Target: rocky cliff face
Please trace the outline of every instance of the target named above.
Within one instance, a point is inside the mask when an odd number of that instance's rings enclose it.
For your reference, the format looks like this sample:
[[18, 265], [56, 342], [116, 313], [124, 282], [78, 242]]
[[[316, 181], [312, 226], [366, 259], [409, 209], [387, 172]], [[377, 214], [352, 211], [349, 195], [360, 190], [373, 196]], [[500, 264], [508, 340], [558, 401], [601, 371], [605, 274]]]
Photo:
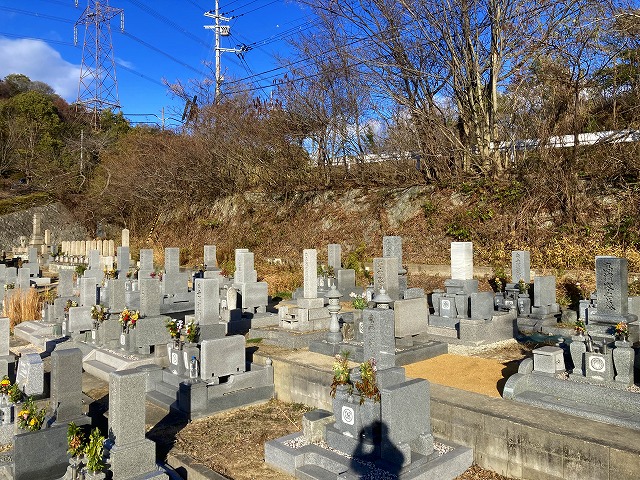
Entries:
[[9, 252], [13, 246], [20, 246], [20, 237], [25, 235], [29, 239], [33, 231], [33, 213], [42, 213], [42, 221], [41, 226], [43, 235], [45, 229], [50, 229], [53, 243], [59, 243], [63, 240], [78, 240], [85, 239], [89, 232], [79, 223], [68, 209], [60, 203], [55, 203], [50, 205], [34, 207], [22, 211], [0, 216], [0, 249]]

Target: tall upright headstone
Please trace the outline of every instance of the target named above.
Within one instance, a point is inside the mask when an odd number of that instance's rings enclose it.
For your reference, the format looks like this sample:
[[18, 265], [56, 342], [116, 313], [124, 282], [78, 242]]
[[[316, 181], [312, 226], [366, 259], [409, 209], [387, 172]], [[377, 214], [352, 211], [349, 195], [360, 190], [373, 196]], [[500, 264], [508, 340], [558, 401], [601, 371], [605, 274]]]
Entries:
[[208, 279], [198, 279], [194, 280], [194, 291], [195, 299], [194, 303], [195, 311], [195, 321], [200, 325], [209, 325], [219, 323], [220, 309], [220, 289], [219, 280], [214, 278]]
[[257, 282], [257, 273], [254, 264], [254, 253], [244, 249], [236, 249], [236, 263], [235, 265], [236, 269], [234, 273], [234, 284], [239, 284]]
[[23, 290], [28, 290], [30, 287], [30, 283], [31, 269], [26, 267], [22, 267], [17, 270], [16, 288]]
[[473, 279], [473, 246], [472, 242], [451, 242], [451, 278], [457, 280], [469, 280]]
[[140, 286], [140, 315], [146, 317], [160, 316], [160, 306], [161, 298], [160, 281], [156, 278], [146, 277], [148, 278], [140, 278], [139, 282]]
[[122, 229], [121, 236], [121, 246], [124, 247], [128, 247], [130, 246], [129, 242], [129, 238], [130, 234], [129, 229], [124, 228], [126, 229]]
[[140, 266], [138, 275], [138, 279], [149, 278], [151, 273], [155, 271], [153, 263], [153, 249], [140, 249]]
[[317, 298], [318, 288], [317, 257], [317, 253], [316, 249], [304, 249], [303, 254], [304, 294], [304, 298]]
[[629, 322], [637, 320], [636, 316], [629, 313], [628, 306], [628, 260], [625, 258], [620, 258], [608, 256], [596, 256], [596, 284], [597, 304], [595, 313], [589, 315], [590, 321], [602, 323], [615, 324], [622, 321]]
[[398, 263], [401, 269], [402, 267], [402, 238], [399, 236], [383, 236], [383, 257], [386, 258], [394, 257], [398, 259]]
[[124, 479], [141, 478], [167, 478], [165, 474], [158, 474], [155, 457], [155, 443], [145, 437], [145, 407], [147, 372], [131, 370], [111, 372], [109, 378], [109, 410], [108, 429], [109, 435], [106, 447], [109, 452], [110, 468], [114, 478]]
[[176, 247], [166, 247], [165, 250], [165, 273], [169, 274], [174, 273], [179, 273], [180, 263], [180, 249]]
[[31, 237], [29, 241], [29, 245], [35, 247], [39, 248], [40, 246], [44, 244], [44, 240], [41, 229], [42, 213], [33, 213], [33, 231]]
[[97, 287], [97, 283], [95, 277], [81, 277], [80, 280], [80, 306], [90, 307], [98, 304]]
[[109, 283], [107, 291], [107, 305], [111, 313], [118, 313], [123, 311], [126, 307], [126, 281], [123, 277], [122, 279], [112, 279]]
[[118, 267], [119, 277], [124, 279], [130, 268], [130, 252], [128, 247], [119, 246], [117, 249], [117, 263]]
[[64, 269], [59, 271], [59, 277], [57, 289], [57, 293], [58, 297], [69, 297], [73, 296], [74, 285], [73, 278], [74, 272], [69, 269]]
[[78, 348], [61, 349], [57, 348], [51, 354], [51, 390], [50, 394], [51, 402], [51, 408], [55, 416], [55, 420], [56, 424], [66, 424], [77, 419], [82, 416], [82, 351]]
[[556, 304], [556, 276], [536, 276], [534, 283], [534, 300], [533, 305], [538, 306], [547, 306]]
[[328, 244], [328, 266], [332, 268], [335, 274], [337, 274], [337, 271], [342, 268], [341, 251], [341, 244]]
[[362, 327], [363, 329], [363, 347], [365, 360], [372, 358], [376, 359], [378, 369], [381, 370], [388, 368], [395, 367], [395, 328], [394, 311], [390, 309], [364, 309], [362, 313], [363, 319]]
[[34, 247], [29, 247], [28, 250], [28, 258], [29, 266], [35, 274], [37, 271], [39, 267], [38, 266], [38, 249]]
[[13, 372], [14, 358], [9, 349], [10, 347], [10, 319], [5, 317], [0, 317], [0, 378], [6, 375], [12, 376]]
[[204, 245], [204, 266], [205, 270], [218, 270], [217, 256], [216, 245]]
[[513, 283], [517, 283], [521, 280], [528, 284], [531, 280], [530, 275], [530, 251], [512, 251], [512, 264], [511, 279]]
[[380, 293], [381, 288], [385, 290], [386, 294], [390, 296], [394, 300], [398, 300], [400, 297], [399, 291], [400, 292], [398, 271], [399, 259], [396, 257], [389, 257], [385, 258], [374, 258], [373, 262], [374, 276], [374, 290], [376, 294]]

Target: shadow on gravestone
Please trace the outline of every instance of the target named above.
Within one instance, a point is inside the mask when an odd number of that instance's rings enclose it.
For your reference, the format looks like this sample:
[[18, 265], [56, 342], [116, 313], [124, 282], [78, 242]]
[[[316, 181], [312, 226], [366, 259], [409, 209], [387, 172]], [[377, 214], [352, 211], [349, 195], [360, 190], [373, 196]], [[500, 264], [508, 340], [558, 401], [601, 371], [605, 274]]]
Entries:
[[388, 427], [384, 422], [376, 421], [372, 427], [374, 434], [373, 442], [379, 445], [386, 444], [386, 458], [394, 458], [394, 463], [380, 460], [380, 450], [375, 450], [371, 453], [365, 453], [363, 441], [365, 437], [364, 428], [358, 434], [359, 441], [356, 448], [353, 452], [350, 468], [362, 478], [372, 478], [371, 466], [363, 462], [371, 464], [379, 464], [384, 463], [384, 471], [392, 478], [397, 478], [405, 461], [405, 455], [388, 440]]

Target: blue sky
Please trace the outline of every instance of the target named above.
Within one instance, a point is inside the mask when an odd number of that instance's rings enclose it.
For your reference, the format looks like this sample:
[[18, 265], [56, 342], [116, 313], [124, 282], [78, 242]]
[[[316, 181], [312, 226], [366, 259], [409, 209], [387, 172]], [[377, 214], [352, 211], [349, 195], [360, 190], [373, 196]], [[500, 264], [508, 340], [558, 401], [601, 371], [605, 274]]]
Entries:
[[[162, 83], [163, 78], [170, 82], [196, 80], [200, 81], [209, 76], [214, 77], [214, 31], [205, 29], [204, 25], [212, 24], [213, 20], [205, 17], [204, 12], [215, 9], [215, 3], [198, 0], [110, 0], [108, 6], [124, 10], [124, 34], [120, 29], [120, 16], [113, 18], [110, 24], [116, 65], [119, 99], [123, 112], [134, 122], [160, 123], [164, 106], [165, 125], [177, 124], [185, 104], [179, 99], [173, 98]], [[0, 79], [11, 73], [21, 73], [52, 86], [60, 96], [73, 103], [77, 97], [85, 26], [78, 26], [78, 45], [74, 47], [74, 25], [88, 5], [87, 0], [79, 0], [77, 9], [73, 0], [34, 0], [19, 3], [12, 0], [0, 0]], [[251, 77], [269, 71], [260, 84], [268, 86], [276, 75], [285, 72], [273, 69], [279, 66], [277, 56], [286, 57], [288, 52], [287, 39], [310, 25], [309, 12], [300, 4], [286, 0], [220, 0], [220, 12], [231, 17], [231, 36], [222, 39], [221, 47], [234, 48], [243, 44], [253, 47], [240, 58], [234, 53], [222, 53], [222, 71], [227, 80]]]

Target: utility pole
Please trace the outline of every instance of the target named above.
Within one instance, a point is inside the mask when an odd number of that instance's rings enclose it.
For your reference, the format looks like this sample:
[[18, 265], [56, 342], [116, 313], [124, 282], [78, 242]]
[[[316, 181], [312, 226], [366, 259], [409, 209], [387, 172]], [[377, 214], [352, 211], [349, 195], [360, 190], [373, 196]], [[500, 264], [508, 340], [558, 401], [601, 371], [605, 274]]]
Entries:
[[221, 84], [224, 79], [221, 74], [221, 53], [225, 52], [232, 53], [238, 53], [242, 52], [242, 49], [224, 48], [220, 46], [220, 36], [229, 36], [230, 32], [230, 25], [220, 23], [223, 22], [228, 22], [234, 17], [225, 17], [219, 14], [219, 1], [215, 0], [215, 10], [206, 12], [205, 11], [204, 16], [215, 20], [215, 25], [205, 25], [204, 29], [213, 29], [215, 34], [215, 101], [218, 102], [221, 91]]
[[[99, 114], [106, 108], [120, 109], [119, 102], [112, 40], [111, 36], [110, 21], [113, 17], [120, 15], [120, 27], [124, 32], [124, 10], [110, 7], [108, 1], [88, 0], [88, 5], [74, 26], [74, 42], [77, 46], [78, 34], [78, 25], [85, 25], [85, 31], [82, 62], [79, 82], [77, 103], [84, 106], [87, 111], [91, 112], [94, 129], [99, 129]], [[74, 5], [78, 7], [78, 0], [76, 0]]]

